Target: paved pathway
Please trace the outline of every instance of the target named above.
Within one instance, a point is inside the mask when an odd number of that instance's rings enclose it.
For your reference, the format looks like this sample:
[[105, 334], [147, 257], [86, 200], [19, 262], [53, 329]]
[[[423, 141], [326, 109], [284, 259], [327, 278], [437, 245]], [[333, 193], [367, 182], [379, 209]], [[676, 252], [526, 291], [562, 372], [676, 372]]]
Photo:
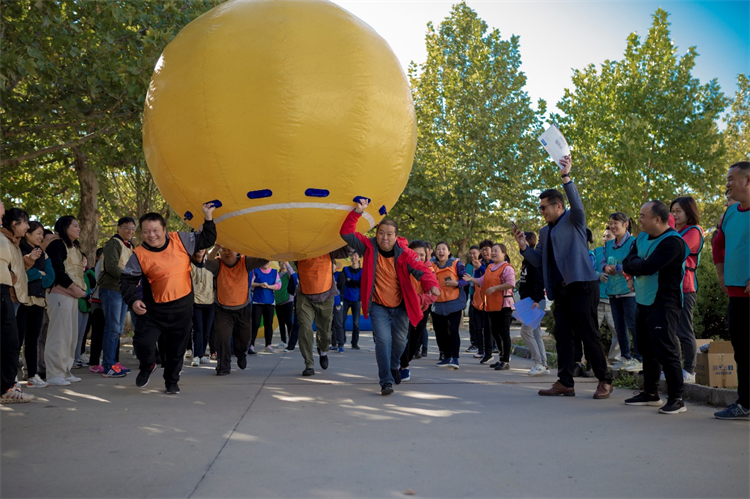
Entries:
[[[689, 405], [687, 413], [674, 416], [658, 415], [655, 408], [626, 407], [622, 403], [632, 392], [616, 389], [610, 400], [593, 401], [594, 381], [580, 380], [575, 398], [547, 398], [536, 395], [538, 388], [549, 386], [556, 377], [529, 378], [525, 374], [532, 362], [513, 357], [511, 371], [494, 372], [464, 353], [459, 372], [437, 368], [434, 347], [429, 358], [413, 362], [413, 380], [397, 386], [395, 395], [380, 397], [371, 337], [363, 335], [363, 350], [331, 355], [330, 368], [309, 379], [299, 376], [304, 366], [298, 350], [287, 354], [262, 354], [250, 359], [248, 370], [216, 378], [212, 365], [184, 369], [180, 396], [165, 395], [159, 370], [146, 389], [135, 388], [133, 374], [123, 379], [106, 379], [85, 372], [81, 384], [36, 390], [36, 403], [0, 407], [2, 466], [0, 470], [0, 496], [7, 497], [402, 497], [407, 490], [424, 497], [750, 497], [750, 424], [713, 420], [715, 408]], [[123, 355], [126, 364], [135, 369], [131, 355]]]

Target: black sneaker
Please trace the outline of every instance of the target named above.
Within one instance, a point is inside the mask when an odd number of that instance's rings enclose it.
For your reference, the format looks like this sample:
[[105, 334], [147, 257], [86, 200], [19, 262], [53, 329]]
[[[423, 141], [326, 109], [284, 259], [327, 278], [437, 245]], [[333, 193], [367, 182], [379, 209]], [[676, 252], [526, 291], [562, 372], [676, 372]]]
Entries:
[[351, 347], [351, 349], [358, 350], [360, 350], [360, 347], [357, 345], [352, 344]]
[[391, 373], [393, 378], [396, 385], [399, 385], [401, 382], [401, 377], [400, 372], [397, 368], [397, 370], [391, 370]]
[[250, 345], [247, 352], [248, 355], [255, 355], [257, 354], [255, 350], [253, 345]]
[[247, 365], [247, 356], [245, 356], [240, 359], [237, 359], [237, 363], [238, 367], [242, 370], [246, 369]]
[[138, 374], [136, 378], [136, 385], [141, 388], [145, 387], [148, 383], [151, 375], [157, 368], [156, 363], [153, 363], [149, 369], [141, 369]]
[[480, 361], [480, 364], [485, 365], [495, 358], [491, 355], [484, 355]]
[[307, 368], [302, 372], [302, 376], [311, 376], [315, 375], [315, 372], [313, 368]]
[[445, 358], [443, 353], [441, 352], [439, 353], [439, 357], [438, 361], [441, 361], [445, 359], [443, 358]]
[[319, 361], [320, 367], [324, 370], [328, 369], [329, 363], [328, 355], [321, 355], [321, 351], [318, 347]]
[[501, 361], [498, 364], [494, 369], [495, 370], [509, 370], [509, 364], [510, 363]]
[[489, 365], [489, 367], [493, 369], [499, 366], [500, 364], [500, 362], [499, 361]]
[[421, 353], [423, 358], [428, 356], [428, 351], [425, 349], [423, 349]]
[[218, 376], [225, 376], [230, 374], [230, 371], [220, 370], [222, 371], [217, 371], [216, 374]]
[[176, 383], [171, 385], [167, 386], [166, 390], [166, 394], [179, 394], [180, 390], [177, 384]]
[[658, 412], [662, 414], [676, 414], [688, 411], [682, 398], [677, 399], [669, 399], [665, 405], [660, 408]]
[[658, 394], [648, 394], [642, 391], [637, 393], [634, 397], [624, 400], [625, 405], [636, 406], [650, 406], [661, 407], [663, 404]]
[[584, 369], [582, 364], [580, 363], [576, 363], [573, 373], [573, 377], [583, 377]]
[[421, 351], [417, 351], [414, 356], [415, 359], [421, 359], [422, 357], [422, 355]]
[[381, 394], [382, 396], [386, 396], [392, 394], [394, 391], [391, 383], [386, 383], [381, 389]]

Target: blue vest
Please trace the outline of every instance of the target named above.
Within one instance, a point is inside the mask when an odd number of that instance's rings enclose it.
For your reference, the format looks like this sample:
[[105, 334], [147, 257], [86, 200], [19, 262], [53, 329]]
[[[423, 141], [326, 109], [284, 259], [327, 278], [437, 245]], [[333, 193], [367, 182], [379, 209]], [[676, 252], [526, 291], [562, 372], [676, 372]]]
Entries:
[[[335, 297], [334, 298], [334, 306], [336, 307], [341, 305], [341, 293], [337, 293]], [[337, 284], [337, 280], [340, 274], [338, 271], [333, 273], [333, 285], [336, 286]]]
[[[614, 248], [615, 240], [613, 239], [607, 242], [604, 248], [604, 254], [607, 265], [620, 265], [630, 252], [635, 241], [635, 237], [629, 236], [627, 240], [618, 248]], [[630, 293], [626, 279], [622, 273], [613, 275], [609, 275], [606, 285], [606, 291], [607, 295], [612, 296], [625, 295]]]
[[725, 262], [724, 273], [726, 286], [738, 286], [744, 288], [750, 279], [750, 211], [738, 211], [739, 204], [734, 204], [726, 210], [721, 226], [725, 239]]
[[[598, 247], [593, 251], [594, 261], [594, 268], [597, 273], [601, 273], [601, 270], [597, 267], [599, 267], [599, 263], [603, 257], [604, 247]], [[599, 281], [600, 299], [609, 299], [607, 292], [607, 283]], [[609, 279], [614, 276], [608, 276]]]
[[[252, 299], [253, 303], [266, 304], [274, 304], [274, 290], [265, 288], [255, 287], [252, 293]], [[277, 279], [278, 273], [274, 268], [267, 274], [263, 273], [259, 267], [253, 270], [256, 283], [265, 283], [269, 285], [275, 285]]]
[[[635, 279], [636, 302], [641, 305], [649, 306], [654, 303], [658, 289], [658, 279], [659, 271], [654, 274], [646, 276], [637, 276]], [[678, 232], [672, 230], [668, 230], [663, 234], [654, 240], [649, 240], [647, 233], [641, 232], [636, 239], [637, 254], [641, 259], [645, 259], [652, 254], [661, 241], [669, 237], [678, 237], [682, 239]], [[686, 243], [682, 266], [684, 277], [685, 260], [688, 256], [690, 251]], [[680, 290], [682, 295], [682, 283], [680, 283]]]
[[[352, 302], [360, 301], [360, 288], [353, 288], [348, 286], [344, 286], [343, 293], [343, 299]], [[361, 282], [362, 272], [361, 267], [355, 274], [350, 267], [344, 267], [343, 271], [345, 274], [347, 279], [349, 280]]]

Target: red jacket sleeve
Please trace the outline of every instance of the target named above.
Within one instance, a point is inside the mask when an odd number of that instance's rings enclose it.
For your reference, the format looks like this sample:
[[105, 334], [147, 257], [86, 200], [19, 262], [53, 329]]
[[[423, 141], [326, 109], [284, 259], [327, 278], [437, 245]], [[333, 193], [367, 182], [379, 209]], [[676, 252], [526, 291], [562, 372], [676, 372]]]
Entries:
[[[714, 264], [723, 264], [725, 261], [725, 235], [722, 229], [720, 222], [716, 235], [712, 243], [712, 255]], [[723, 216], [722, 221], [723, 223]]]

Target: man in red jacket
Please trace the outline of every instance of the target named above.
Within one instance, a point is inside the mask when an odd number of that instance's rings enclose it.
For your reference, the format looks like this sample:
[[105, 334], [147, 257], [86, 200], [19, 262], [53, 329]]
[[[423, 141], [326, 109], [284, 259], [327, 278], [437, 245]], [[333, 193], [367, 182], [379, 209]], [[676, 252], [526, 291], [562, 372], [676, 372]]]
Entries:
[[[393, 383], [400, 383], [399, 371], [400, 359], [405, 347], [409, 321], [415, 327], [423, 317], [423, 312], [440, 294], [440, 288], [436, 278], [428, 265], [420, 260], [412, 250], [408, 249], [406, 239], [397, 237], [397, 223], [385, 218], [378, 226], [375, 238], [368, 238], [355, 230], [357, 222], [370, 203], [367, 199], [359, 198], [357, 206], [346, 218], [340, 231], [341, 236], [347, 244], [363, 257], [361, 288], [362, 312], [365, 318], [371, 316], [381, 390], [381, 395], [390, 395], [393, 391]], [[418, 295], [410, 279], [410, 275], [414, 276], [429, 293]]]

